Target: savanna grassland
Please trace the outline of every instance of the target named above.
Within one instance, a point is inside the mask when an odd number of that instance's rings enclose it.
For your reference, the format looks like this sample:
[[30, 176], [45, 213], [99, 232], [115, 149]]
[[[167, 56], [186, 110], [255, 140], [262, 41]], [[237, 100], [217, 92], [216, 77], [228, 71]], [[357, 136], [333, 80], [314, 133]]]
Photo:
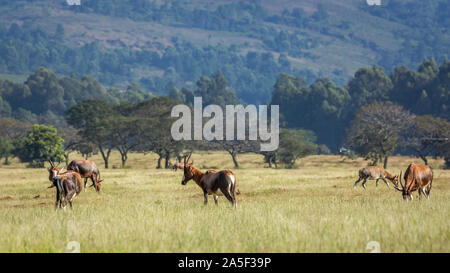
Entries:
[[[338, 156], [311, 156], [298, 161], [298, 169], [269, 169], [264, 167], [261, 156], [252, 154], [239, 156], [241, 169], [233, 169], [231, 159], [226, 153], [193, 153], [194, 164], [203, 170], [207, 168], [230, 168], [235, 172], [240, 193], [237, 197], [239, 207], [234, 211], [222, 195], [219, 199], [219, 207], [215, 206], [211, 196], [208, 206], [204, 207], [202, 192], [192, 180], [185, 186], [181, 185], [182, 172], [155, 169], [157, 158], [153, 155], [132, 154], [125, 169], [104, 169], [98, 156], [93, 157], [100, 168], [103, 181], [102, 193], [98, 195], [92, 187], [74, 199], [74, 210], [54, 211], [55, 189], [46, 189], [50, 185], [46, 169], [30, 169], [17, 162], [0, 168], [0, 252], [66, 252], [69, 241], [79, 241], [82, 252], [368, 252], [367, 244], [372, 241], [379, 242], [381, 252], [450, 252], [450, 222], [449, 217], [450, 171], [441, 169], [443, 162], [439, 160], [429, 160], [434, 172], [433, 186], [430, 200], [418, 200], [416, 192], [414, 202], [403, 202], [400, 193], [381, 182], [375, 189], [375, 181], [369, 181], [366, 191], [360, 186], [353, 190], [353, 184], [357, 177], [357, 169], [366, 165], [365, 161], [344, 159]], [[388, 170], [396, 174], [405, 169], [410, 162], [420, 163], [419, 159], [404, 157], [391, 157]], [[111, 166], [120, 166], [118, 154], [112, 154]]]

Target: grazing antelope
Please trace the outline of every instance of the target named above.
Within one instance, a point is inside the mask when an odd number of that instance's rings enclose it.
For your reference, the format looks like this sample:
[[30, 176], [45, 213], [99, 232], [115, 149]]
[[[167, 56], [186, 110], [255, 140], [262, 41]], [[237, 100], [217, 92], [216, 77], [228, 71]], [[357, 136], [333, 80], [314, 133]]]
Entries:
[[433, 175], [432, 171], [429, 166], [421, 164], [417, 164], [411, 163], [406, 170], [404, 176], [404, 180], [405, 182], [403, 186], [401, 179], [402, 173], [400, 173], [400, 180], [401, 190], [397, 185], [396, 189], [402, 192], [402, 196], [404, 200], [413, 200], [412, 192], [418, 189], [419, 195], [420, 200], [422, 192], [426, 198], [429, 199], [429, 197], [432, 185]]
[[176, 162], [173, 166], [174, 167], [172, 167], [174, 171], [177, 171], [179, 169], [184, 169], [184, 164], [180, 162]]
[[194, 167], [192, 163], [188, 163], [191, 156], [189, 153], [189, 156], [184, 158], [184, 174], [181, 183], [182, 185], [186, 185], [189, 180], [193, 179], [199, 187], [203, 190], [204, 200], [204, 204], [207, 205], [208, 199], [208, 195], [213, 195], [214, 199], [216, 205], [218, 205], [218, 198], [217, 191], [220, 190], [223, 194], [229, 201], [234, 208], [238, 207], [237, 206], [237, 202], [235, 196], [236, 182], [236, 178], [234, 174], [229, 170], [223, 170], [219, 171], [213, 170], [209, 170], [204, 173]]
[[82, 180], [80, 174], [76, 172], [70, 170], [60, 174], [61, 171], [58, 166], [55, 166], [51, 160], [50, 162], [52, 168], [48, 168], [49, 174], [49, 178], [53, 184], [47, 188], [56, 187], [56, 196], [55, 209], [59, 208], [58, 207], [58, 202], [60, 208], [65, 208], [69, 202], [71, 208], [73, 208], [72, 204], [73, 198], [80, 194], [82, 187]]
[[101, 182], [104, 180], [100, 180], [100, 174], [99, 170], [94, 162], [90, 160], [74, 160], [69, 163], [69, 164], [67, 168], [69, 170], [75, 171], [75, 172], [79, 173], [82, 178], [84, 178], [84, 191], [86, 191], [86, 186], [88, 178], [90, 178], [93, 184], [89, 187], [95, 186], [96, 191], [100, 193], [101, 186]]
[[395, 185], [393, 186], [397, 186], [398, 180], [398, 176], [393, 176], [382, 167], [376, 166], [368, 166], [370, 167], [365, 167], [360, 169], [359, 172], [359, 176], [358, 180], [354, 183], [354, 188], [356, 188], [357, 184], [362, 180], [364, 180], [362, 184], [363, 188], [366, 189], [366, 185], [367, 180], [376, 180], [376, 187], [378, 187], [379, 179], [383, 180], [386, 184], [389, 189], [389, 183], [385, 180], [388, 179]]

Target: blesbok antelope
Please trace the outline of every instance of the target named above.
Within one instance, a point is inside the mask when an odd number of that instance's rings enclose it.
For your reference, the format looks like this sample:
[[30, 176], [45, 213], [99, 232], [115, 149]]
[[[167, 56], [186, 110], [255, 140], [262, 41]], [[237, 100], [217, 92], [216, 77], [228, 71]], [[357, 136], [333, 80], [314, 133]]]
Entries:
[[173, 166], [172, 168], [175, 172], [176, 171], [179, 169], [184, 169], [184, 164], [180, 162], [176, 162]]
[[362, 179], [363, 181], [362, 185], [364, 189], [366, 189], [366, 185], [367, 180], [376, 180], [376, 187], [378, 187], [379, 179], [383, 180], [386, 184], [389, 189], [389, 183], [385, 180], [387, 179], [391, 181], [394, 185], [395, 186], [397, 186], [398, 180], [398, 176], [393, 176], [382, 167], [376, 166], [368, 166], [370, 167], [365, 167], [360, 169], [359, 172], [359, 176], [358, 180], [354, 183], [354, 187], [355, 189], [357, 185]]
[[189, 156], [184, 158], [184, 174], [181, 183], [182, 185], [186, 185], [189, 180], [193, 179], [199, 187], [203, 190], [204, 200], [204, 204], [207, 205], [208, 201], [208, 195], [213, 195], [214, 199], [216, 205], [218, 205], [218, 197], [217, 193], [219, 189], [223, 194], [229, 201], [234, 208], [238, 207], [237, 206], [237, 202], [235, 196], [236, 182], [236, 178], [234, 174], [229, 170], [223, 170], [219, 171], [213, 170], [209, 170], [204, 173], [195, 167], [194, 167], [192, 163], [188, 163], [191, 156], [189, 153]]
[[90, 160], [72, 160], [67, 167], [68, 170], [71, 170], [76, 172], [79, 173], [82, 178], [84, 178], [84, 191], [86, 191], [86, 186], [88, 178], [90, 178], [92, 182], [92, 184], [90, 187], [94, 186], [97, 192], [100, 192], [101, 188], [101, 182], [104, 180], [100, 180], [100, 174], [99, 170], [94, 162]]
[[398, 187], [394, 187], [398, 190], [402, 192], [402, 196], [404, 200], [413, 200], [412, 192], [418, 189], [419, 195], [420, 200], [422, 192], [426, 198], [429, 199], [430, 192], [432, 187], [433, 173], [429, 166], [421, 164], [417, 164], [411, 163], [407, 168], [404, 175], [404, 179], [405, 183], [403, 185], [401, 179], [402, 173], [400, 173], [400, 181], [401, 189]]
[[53, 183], [48, 188], [56, 187], [56, 194], [55, 209], [57, 209], [59, 203], [59, 208], [65, 208], [69, 202], [71, 208], [73, 208], [72, 205], [73, 198], [80, 194], [82, 187], [82, 180], [80, 174], [71, 170], [61, 173], [62, 169], [59, 169], [59, 167], [54, 165], [50, 160], [51, 168], [48, 169], [49, 173], [49, 180]]

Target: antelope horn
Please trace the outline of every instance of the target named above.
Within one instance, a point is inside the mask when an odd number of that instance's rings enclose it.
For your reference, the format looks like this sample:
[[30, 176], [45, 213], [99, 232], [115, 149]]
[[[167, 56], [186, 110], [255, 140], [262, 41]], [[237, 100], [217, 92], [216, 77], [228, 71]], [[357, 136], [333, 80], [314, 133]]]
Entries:
[[399, 182], [403, 190], [404, 186], [402, 183], [402, 172], [401, 170], [399, 178]]
[[50, 165], [54, 168], [54, 165], [52, 161], [50, 159], [49, 161]]
[[188, 158], [187, 159], [187, 163], [188, 163], [191, 157], [192, 153], [193, 152], [190, 152]]
[[413, 184], [415, 184], [415, 173], [413, 169], [412, 171], [413, 175], [410, 185], [408, 187], [407, 191], [409, 192]]

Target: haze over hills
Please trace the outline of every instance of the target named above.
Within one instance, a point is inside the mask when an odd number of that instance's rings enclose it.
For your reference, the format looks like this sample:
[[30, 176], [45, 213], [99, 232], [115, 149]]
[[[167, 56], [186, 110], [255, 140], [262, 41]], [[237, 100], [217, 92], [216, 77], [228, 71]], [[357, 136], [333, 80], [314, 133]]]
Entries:
[[450, 11], [446, 1], [435, 0], [417, 1], [383, 1], [383, 6], [368, 6], [365, 0], [315, 0], [295, 1], [291, 0], [273, 1], [211, 1], [199, 0], [187, 1], [113, 0], [109, 1], [81, 0], [81, 6], [70, 6], [63, 0], [39, 1], [3, 1], [0, 5], [0, 36], [2, 40], [0, 47], [0, 74], [27, 74], [41, 66], [47, 67], [62, 75], [75, 74], [79, 76], [89, 74], [99, 79], [102, 85], [124, 87], [131, 82], [137, 82], [145, 89], [156, 94], [168, 92], [173, 85], [192, 87], [202, 75], [210, 75], [220, 69], [241, 100], [250, 103], [268, 103], [277, 77], [282, 71], [303, 77], [310, 83], [319, 77], [326, 77], [342, 86], [352, 77], [356, 70], [364, 66], [380, 65], [390, 72], [394, 66], [404, 64], [414, 69], [426, 58], [434, 57], [439, 64], [449, 55], [450, 35], [447, 29]]

